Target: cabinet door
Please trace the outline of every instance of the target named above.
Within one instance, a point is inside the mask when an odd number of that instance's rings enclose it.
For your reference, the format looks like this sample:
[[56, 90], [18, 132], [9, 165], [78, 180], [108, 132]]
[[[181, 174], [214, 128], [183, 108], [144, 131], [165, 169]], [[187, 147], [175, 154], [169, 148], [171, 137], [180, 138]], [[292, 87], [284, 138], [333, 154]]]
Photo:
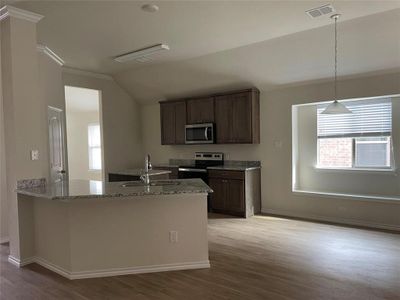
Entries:
[[232, 116], [231, 114], [232, 121], [231, 123], [232, 127], [232, 141], [235, 143], [252, 143], [252, 112], [251, 93], [241, 93], [239, 94], [234, 94], [230, 96], [231, 100], [232, 110]]
[[209, 185], [213, 191], [210, 195], [211, 204], [211, 208], [217, 210], [225, 210], [225, 200], [227, 191], [226, 186], [226, 180], [221, 179], [217, 178], [212, 178], [210, 179], [209, 180]]
[[231, 117], [232, 111], [232, 106], [231, 99], [227, 96], [219, 96], [215, 98], [215, 113], [216, 135], [216, 142], [221, 144], [228, 143], [232, 143], [232, 133], [231, 129], [232, 129], [231, 123], [232, 121]]
[[175, 144], [185, 144], [185, 135], [186, 115], [186, 102], [182, 101], [183, 102], [176, 102], [175, 105]]
[[244, 213], [245, 202], [244, 187], [245, 185], [243, 180], [228, 179], [228, 195], [226, 203], [225, 201], [225, 206], [226, 210], [237, 213]]
[[214, 122], [214, 99], [212, 96], [207, 98], [191, 99], [187, 100], [187, 124], [206, 123], [210, 123]]
[[161, 144], [164, 145], [168, 145], [175, 144], [175, 103], [161, 103], [160, 106], [161, 131]]

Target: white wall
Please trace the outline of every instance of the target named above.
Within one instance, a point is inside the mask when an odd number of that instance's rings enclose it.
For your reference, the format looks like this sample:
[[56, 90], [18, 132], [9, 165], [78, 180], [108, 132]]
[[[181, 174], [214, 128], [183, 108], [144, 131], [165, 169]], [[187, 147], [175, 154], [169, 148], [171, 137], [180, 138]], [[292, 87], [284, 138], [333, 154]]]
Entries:
[[[369, 201], [344, 199], [340, 198], [296, 195], [292, 193], [292, 105], [322, 101], [332, 99], [332, 82], [328, 82], [284, 88], [268, 92], [259, 87], [261, 91], [260, 107], [261, 111], [261, 143], [257, 145], [217, 145], [195, 146], [160, 146], [160, 137], [159, 104], [142, 107], [142, 122], [144, 151], [151, 154], [154, 162], [167, 162], [169, 158], [192, 158], [194, 151], [221, 151], [228, 154], [228, 159], [255, 160], [260, 160], [262, 164], [262, 211], [264, 212], [357, 224], [367, 224], [389, 228], [400, 227], [400, 203], [391, 204]], [[395, 73], [344, 80], [340, 80], [339, 85], [339, 97], [344, 98], [351, 98], [375, 96], [400, 93], [400, 73]], [[282, 148], [276, 147], [276, 142], [282, 142]], [[365, 181], [366, 186], [369, 181]]]
[[[8, 235], [8, 212], [7, 191], [6, 168], [5, 146], [4, 135], [4, 126], [3, 103], [2, 83], [1, 64], [1, 46], [0, 49], [0, 243], [7, 242], [9, 238]], [[1, 39], [1, 29], [0, 31], [0, 41]]]
[[137, 103], [122, 89], [110, 78], [105, 76], [87, 75], [82, 72], [72, 71], [68, 69], [63, 69], [63, 85], [101, 90], [101, 115], [103, 130], [104, 172], [106, 176], [111, 171], [116, 171], [140, 166], [142, 164], [143, 156], [140, 125], [140, 109]]
[[10, 254], [17, 258], [30, 250], [19, 246], [20, 233], [18, 230], [19, 224], [24, 218], [20, 215], [15, 190], [17, 180], [24, 179], [46, 177], [47, 173], [47, 166], [42, 155], [38, 161], [30, 161], [30, 150], [36, 149], [45, 154], [45, 134], [43, 130], [43, 121], [45, 117], [43, 113], [43, 100], [40, 93], [36, 44], [36, 24], [13, 17], [9, 17], [1, 21], [2, 88], [5, 130], [6, 166], [8, 207], [9, 217]]
[[[400, 197], [400, 176], [396, 173], [392, 173], [357, 171], [344, 171], [316, 169], [317, 157], [317, 105], [298, 106], [298, 122], [296, 125], [298, 128], [298, 163], [299, 181], [296, 190], [317, 191], [337, 193], [357, 194], [391, 196], [396, 196]], [[396, 162], [400, 161], [400, 145], [397, 137], [400, 137], [400, 98], [393, 98], [392, 114], [393, 118], [392, 132], [394, 144]]]
[[62, 83], [62, 67], [42, 51], [38, 52], [39, 79], [40, 87], [40, 96], [43, 102], [42, 109], [43, 118], [42, 123], [42, 130], [44, 142], [44, 146], [41, 155], [46, 172], [46, 178], [49, 178], [50, 174], [49, 154], [49, 145], [48, 122], [47, 116], [48, 110], [48, 106], [51, 106], [60, 109], [64, 112], [64, 121], [65, 119], [65, 108], [64, 91]]
[[89, 170], [88, 134], [88, 124], [100, 123], [99, 112], [87, 112], [69, 111], [67, 108], [67, 116], [66, 123], [68, 146], [68, 163], [69, 179], [72, 180], [77, 179], [98, 180], [102, 180], [102, 170]]

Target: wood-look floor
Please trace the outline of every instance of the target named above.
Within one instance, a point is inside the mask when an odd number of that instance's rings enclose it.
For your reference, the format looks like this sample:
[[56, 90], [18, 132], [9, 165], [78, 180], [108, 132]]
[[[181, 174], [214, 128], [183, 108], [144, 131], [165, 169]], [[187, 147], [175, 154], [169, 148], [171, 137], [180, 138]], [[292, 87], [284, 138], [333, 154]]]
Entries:
[[220, 218], [214, 216], [209, 221], [209, 238], [211, 269], [170, 272], [69, 281], [35, 264], [19, 269], [7, 262], [8, 246], [2, 244], [1, 251], [0, 299], [153, 299], [274, 299], [360, 299], [364, 300], [381, 299], [400, 299], [400, 234], [350, 228], [323, 224], [261, 216], [248, 219]]

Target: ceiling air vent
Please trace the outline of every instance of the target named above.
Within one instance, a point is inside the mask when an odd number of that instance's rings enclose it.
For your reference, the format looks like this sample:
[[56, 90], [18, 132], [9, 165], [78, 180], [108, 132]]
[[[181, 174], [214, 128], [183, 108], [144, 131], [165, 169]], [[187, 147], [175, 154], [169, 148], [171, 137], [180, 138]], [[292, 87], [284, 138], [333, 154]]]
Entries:
[[311, 18], [315, 18], [335, 12], [335, 11], [334, 7], [330, 4], [328, 4], [320, 7], [314, 8], [306, 11], [306, 14], [310, 16]]
[[134, 60], [138, 62], [144, 63], [147, 62], [152, 61], [152, 58], [149, 56], [153, 56], [157, 54], [162, 51], [163, 51], [171, 49], [165, 44], [158, 44], [153, 46], [141, 49], [118, 56], [113, 59], [116, 61], [122, 63]]

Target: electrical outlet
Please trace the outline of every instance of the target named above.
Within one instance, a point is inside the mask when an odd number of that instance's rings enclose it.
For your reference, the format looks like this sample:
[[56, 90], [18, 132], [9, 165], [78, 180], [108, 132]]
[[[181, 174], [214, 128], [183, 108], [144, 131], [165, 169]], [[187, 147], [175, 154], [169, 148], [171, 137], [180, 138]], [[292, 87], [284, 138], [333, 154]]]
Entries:
[[169, 233], [169, 237], [170, 243], [177, 243], [178, 241], [178, 232], [176, 231], [170, 231]]
[[31, 150], [31, 160], [34, 161], [39, 160], [39, 150]]

